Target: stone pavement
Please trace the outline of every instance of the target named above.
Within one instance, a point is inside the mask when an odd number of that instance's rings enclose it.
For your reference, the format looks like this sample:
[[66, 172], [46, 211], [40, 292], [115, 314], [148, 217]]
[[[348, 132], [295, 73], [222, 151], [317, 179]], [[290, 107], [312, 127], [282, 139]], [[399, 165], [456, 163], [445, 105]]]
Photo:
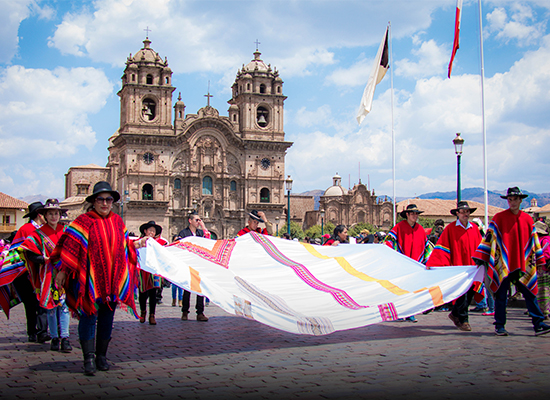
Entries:
[[[117, 309], [112, 340], [108, 355], [112, 368], [107, 372], [99, 372], [93, 377], [83, 376], [82, 357], [77, 338], [77, 321], [71, 319], [71, 341], [75, 350], [69, 354], [49, 351], [49, 344], [26, 343], [24, 310], [22, 305], [15, 307], [9, 321], [0, 316], [0, 398], [111, 399], [173, 398], [206, 399], [335, 399], [339, 398], [392, 399], [403, 397], [416, 399], [497, 398], [539, 399], [548, 397], [550, 390], [550, 335], [535, 338], [530, 321], [521, 308], [509, 308], [507, 329], [511, 337], [496, 337], [493, 333], [492, 318], [475, 314], [470, 317], [473, 332], [459, 332], [443, 311], [418, 316], [419, 323], [401, 322], [386, 323], [315, 337], [289, 334], [227, 313], [213, 305], [205, 309], [210, 322], [181, 321], [179, 308], [165, 303], [157, 307], [157, 325], [141, 324], [123, 311]], [[169, 300], [169, 290], [164, 290], [165, 299]]]

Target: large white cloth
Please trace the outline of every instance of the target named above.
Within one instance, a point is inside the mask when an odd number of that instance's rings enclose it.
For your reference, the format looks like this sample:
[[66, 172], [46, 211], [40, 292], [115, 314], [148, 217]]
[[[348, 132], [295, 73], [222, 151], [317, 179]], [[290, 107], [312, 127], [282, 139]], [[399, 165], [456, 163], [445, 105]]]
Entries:
[[152, 240], [147, 241], [147, 246], [139, 250], [141, 268], [151, 273], [161, 275], [178, 286], [207, 297], [227, 312], [248, 318], [288, 332], [299, 334], [321, 335], [410, 316], [453, 300], [467, 291], [475, 280], [483, 280], [483, 271], [475, 266], [448, 267], [426, 270], [425, 266], [382, 245], [371, 244], [328, 246], [316, 246], [259, 234], [253, 232], [231, 240], [211, 240], [199, 237], [189, 237], [164, 248]]

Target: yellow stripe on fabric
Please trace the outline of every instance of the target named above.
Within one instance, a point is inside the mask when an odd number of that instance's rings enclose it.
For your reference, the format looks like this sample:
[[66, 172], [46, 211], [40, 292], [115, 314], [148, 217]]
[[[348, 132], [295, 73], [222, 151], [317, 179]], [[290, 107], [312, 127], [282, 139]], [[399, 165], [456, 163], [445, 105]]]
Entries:
[[190, 267], [189, 268], [191, 277], [190, 288], [193, 291], [198, 293], [202, 293], [200, 285], [201, 280], [199, 274], [199, 272], [194, 269]]
[[443, 301], [443, 296], [441, 290], [439, 286], [434, 286], [436, 287], [431, 287], [429, 290], [430, 295], [431, 295], [434, 306], [439, 306], [445, 303]]
[[311, 244], [302, 243], [303, 246], [314, 256], [321, 259], [333, 259], [348, 273], [362, 280], [369, 282], [375, 282], [379, 284], [384, 288], [392, 293], [396, 295], [404, 295], [410, 292], [400, 288], [394, 284], [387, 280], [374, 278], [364, 273], [358, 271], [354, 268], [351, 265], [344, 257], [331, 257], [320, 254]]

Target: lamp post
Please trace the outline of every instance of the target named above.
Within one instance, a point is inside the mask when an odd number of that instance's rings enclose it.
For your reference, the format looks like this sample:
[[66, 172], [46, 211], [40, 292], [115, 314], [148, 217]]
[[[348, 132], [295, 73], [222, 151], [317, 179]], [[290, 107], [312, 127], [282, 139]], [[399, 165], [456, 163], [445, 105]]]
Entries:
[[461, 177], [460, 170], [461, 160], [461, 156], [463, 148], [464, 139], [460, 138], [460, 133], [456, 133], [456, 137], [453, 139], [453, 143], [455, 147], [455, 152], [457, 156], [457, 203], [461, 201]]
[[325, 210], [323, 209], [320, 210], [321, 222], [321, 245], [323, 245], [324, 228], [324, 224]]
[[292, 184], [293, 182], [289, 174], [288, 177], [285, 182], [285, 187], [286, 185], [288, 203], [287, 208], [287, 232], [289, 236], [291, 231], [290, 228], [290, 193], [292, 188]]
[[280, 220], [279, 216], [277, 216], [275, 217], [276, 227], [276, 235], [278, 238], [278, 232], [279, 234], [278, 228], [279, 220]]
[[192, 202], [193, 208], [195, 211], [196, 211], [198, 203], [199, 202], [195, 199], [194, 198]]

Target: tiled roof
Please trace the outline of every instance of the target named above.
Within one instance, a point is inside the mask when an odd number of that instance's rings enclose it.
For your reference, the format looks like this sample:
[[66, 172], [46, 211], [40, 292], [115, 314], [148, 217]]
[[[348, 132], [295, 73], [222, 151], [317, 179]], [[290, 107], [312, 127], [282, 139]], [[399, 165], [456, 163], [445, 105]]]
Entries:
[[8, 195], [1, 192], [0, 193], [0, 208], [21, 209], [25, 209], [28, 207], [28, 203]]
[[[456, 208], [456, 200], [428, 199], [423, 199], [413, 198], [397, 203], [397, 211], [398, 213], [404, 210], [408, 204], [416, 204], [419, 210], [424, 211], [422, 215], [424, 217], [435, 217], [451, 215], [449, 211]], [[475, 217], [484, 217], [485, 213], [484, 204], [473, 201], [468, 201], [469, 206], [478, 209], [470, 216]], [[488, 214], [491, 217], [497, 213], [505, 209], [489, 205]]]

